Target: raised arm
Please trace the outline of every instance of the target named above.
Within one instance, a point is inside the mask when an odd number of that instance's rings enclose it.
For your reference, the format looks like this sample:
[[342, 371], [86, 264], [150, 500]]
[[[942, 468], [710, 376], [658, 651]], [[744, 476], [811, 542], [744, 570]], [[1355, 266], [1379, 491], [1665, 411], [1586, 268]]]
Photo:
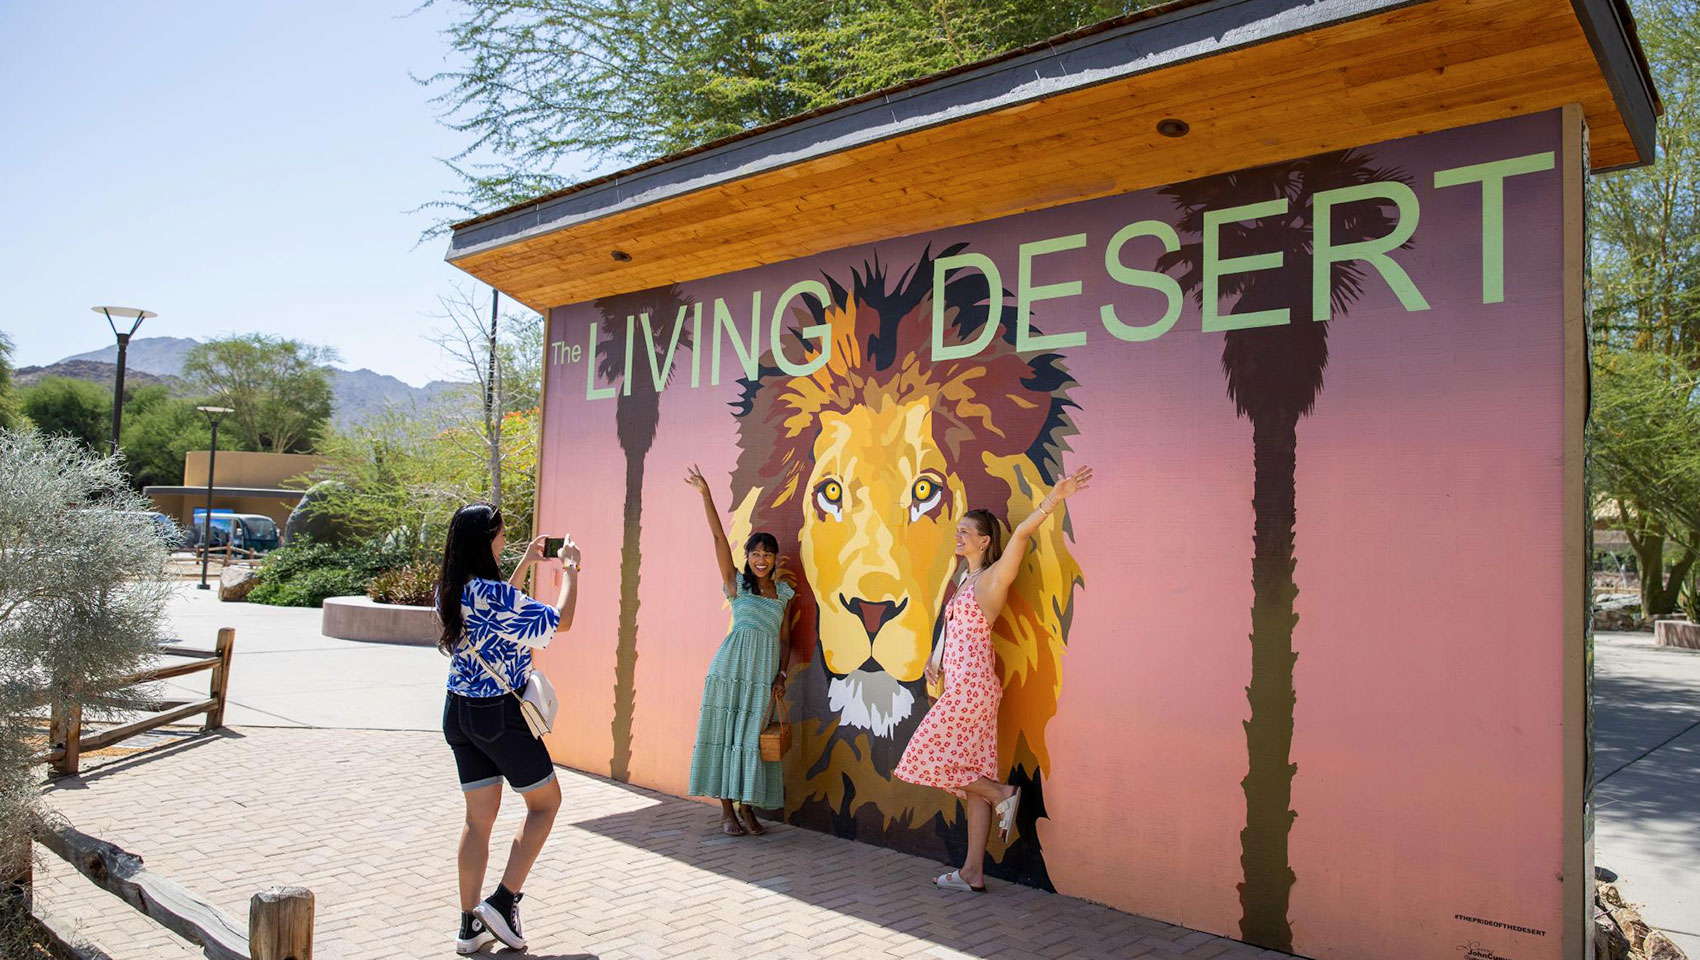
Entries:
[[537, 536], [530, 542], [524, 555], [516, 566], [508, 581], [509, 584], [522, 593], [526, 593], [523, 583], [528, 572], [542, 557], [546, 538], [542, 536]]
[[569, 631], [572, 625], [576, 608], [577, 584], [581, 563], [581, 552], [569, 534], [564, 540], [559, 556], [562, 567], [562, 581], [557, 597], [556, 609], [559, 617], [557, 632]]
[[728, 596], [735, 595], [737, 571], [733, 563], [731, 551], [708, 485], [698, 468], [693, 463], [685, 481], [701, 494], [710, 529], [713, 536], [716, 555], [724, 590]]
[[1092, 467], [1081, 468], [1060, 480], [1035, 509], [1012, 530], [1009, 541], [997, 562], [988, 570], [983, 583], [977, 587], [977, 598], [985, 610], [992, 603], [1000, 610], [1011, 586], [1025, 558], [1025, 552], [1033, 534], [1047, 521], [1051, 513], [1063, 500], [1087, 488], [1092, 476]]

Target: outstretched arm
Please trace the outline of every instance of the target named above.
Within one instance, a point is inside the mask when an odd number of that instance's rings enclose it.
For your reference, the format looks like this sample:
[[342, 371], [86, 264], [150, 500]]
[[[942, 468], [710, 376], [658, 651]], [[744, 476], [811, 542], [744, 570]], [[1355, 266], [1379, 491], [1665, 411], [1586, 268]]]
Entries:
[[724, 590], [728, 596], [736, 594], [736, 571], [728, 542], [708, 485], [697, 466], [692, 465], [685, 481], [699, 491], [702, 498], [709, 526], [714, 539], [715, 550]]
[[987, 573], [984, 589], [996, 593], [981, 600], [993, 599], [999, 609], [1023, 562], [1027, 547], [1033, 535], [1048, 519], [1051, 513], [1062, 501], [1087, 487], [1092, 477], [1092, 468], [1088, 466], [1079, 469], [1059, 482], [1032, 512], [1015, 527], [1000, 557]]

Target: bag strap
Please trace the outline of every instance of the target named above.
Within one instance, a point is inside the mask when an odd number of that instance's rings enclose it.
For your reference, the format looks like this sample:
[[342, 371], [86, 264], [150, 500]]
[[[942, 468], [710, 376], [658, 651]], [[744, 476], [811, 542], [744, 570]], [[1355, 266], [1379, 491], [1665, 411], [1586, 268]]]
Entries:
[[491, 667], [479, 653], [475, 644], [467, 639], [466, 644], [468, 651], [479, 663], [488, 675], [497, 682], [503, 691], [524, 703], [524, 698], [513, 689], [505, 677]]

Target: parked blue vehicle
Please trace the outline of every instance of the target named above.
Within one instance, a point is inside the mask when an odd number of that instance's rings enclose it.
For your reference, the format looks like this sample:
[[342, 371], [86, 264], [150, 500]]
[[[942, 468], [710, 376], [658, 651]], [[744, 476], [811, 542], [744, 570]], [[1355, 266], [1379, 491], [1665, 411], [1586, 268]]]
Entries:
[[[267, 516], [255, 514], [237, 514], [229, 511], [215, 510], [211, 514], [209, 538], [214, 549], [228, 544], [236, 548], [258, 553], [266, 553], [278, 548], [280, 544], [280, 534], [275, 522]], [[195, 509], [194, 514], [194, 532], [198, 541], [206, 515], [205, 509]]]

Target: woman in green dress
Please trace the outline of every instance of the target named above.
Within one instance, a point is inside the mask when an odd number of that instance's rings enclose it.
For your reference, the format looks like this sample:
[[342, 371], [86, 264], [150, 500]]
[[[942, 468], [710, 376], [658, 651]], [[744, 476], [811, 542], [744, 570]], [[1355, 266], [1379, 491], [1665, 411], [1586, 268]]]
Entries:
[[765, 833], [754, 810], [780, 808], [783, 804], [783, 764], [760, 759], [759, 738], [772, 705], [784, 695], [790, 656], [788, 604], [795, 592], [791, 586], [774, 578], [780, 570], [777, 539], [770, 533], [754, 532], [744, 544], [746, 562], [741, 572], [735, 567], [728, 542], [706, 481], [694, 465], [685, 479], [701, 494], [713, 539], [722, 588], [732, 607], [732, 627], [712, 660], [705, 683], [689, 779], [689, 794], [721, 799], [723, 832], [730, 836]]

